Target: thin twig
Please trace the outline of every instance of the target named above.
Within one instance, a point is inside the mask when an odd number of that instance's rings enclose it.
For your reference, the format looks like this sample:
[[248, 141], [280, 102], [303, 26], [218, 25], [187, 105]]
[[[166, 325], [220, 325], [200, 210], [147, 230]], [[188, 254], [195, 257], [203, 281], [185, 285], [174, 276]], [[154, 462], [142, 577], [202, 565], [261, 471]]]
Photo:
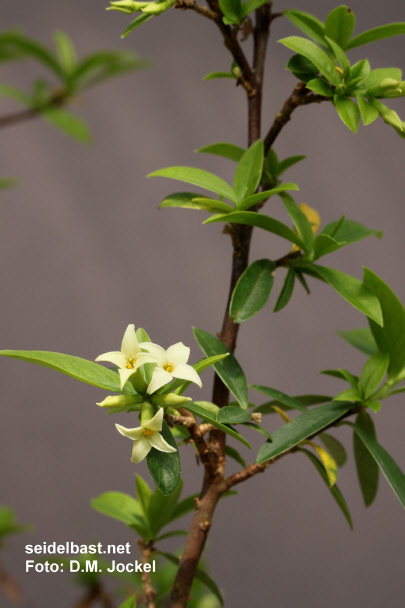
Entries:
[[25, 121], [38, 117], [45, 111], [55, 107], [59, 107], [65, 103], [66, 103], [68, 97], [65, 91], [57, 90], [51, 97], [46, 105], [39, 107], [30, 108], [13, 113], [0, 117], [0, 129], [6, 127], [18, 124]]
[[[141, 577], [143, 590], [143, 600], [147, 608], [155, 608], [155, 602], [156, 592], [153, 587], [151, 581], [150, 572], [146, 572], [144, 568], [143, 569]], [[150, 563], [150, 559], [152, 554], [155, 550], [153, 545], [153, 541], [147, 543], [142, 540], [138, 540], [137, 543], [141, 550], [141, 559], [143, 565]]]
[[204, 6], [200, 5], [196, 2], [192, 0], [176, 0], [174, 7], [175, 9], [186, 10], [192, 10], [205, 17], [215, 22], [221, 19], [221, 15], [215, 12]]

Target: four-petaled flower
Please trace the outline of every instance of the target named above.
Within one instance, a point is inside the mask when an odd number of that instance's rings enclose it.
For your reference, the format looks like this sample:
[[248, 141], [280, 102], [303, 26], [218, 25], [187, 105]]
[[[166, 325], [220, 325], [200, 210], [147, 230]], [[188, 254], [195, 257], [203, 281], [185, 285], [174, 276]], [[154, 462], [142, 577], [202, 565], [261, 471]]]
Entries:
[[168, 453], [177, 451], [175, 447], [170, 446], [161, 435], [163, 416], [164, 411], [161, 407], [156, 414], [149, 421], [142, 423], [139, 428], [128, 429], [118, 424], [115, 425], [118, 431], [124, 436], [134, 440], [131, 462], [138, 463], [146, 457], [152, 447], [162, 452]]
[[174, 377], [196, 383], [201, 388], [202, 384], [201, 379], [193, 367], [187, 364], [190, 353], [190, 348], [186, 347], [182, 342], [177, 343], [171, 346], [166, 350], [156, 344], [148, 342], [140, 343], [141, 347], [149, 352], [154, 358], [156, 365], [153, 371], [152, 378], [147, 390], [148, 394], [152, 394], [160, 388], [171, 381]]
[[135, 325], [129, 324], [126, 330], [122, 342], [121, 351], [108, 352], [97, 357], [95, 361], [107, 361], [112, 363], [119, 368], [119, 372], [121, 384], [121, 390], [130, 376], [136, 372], [138, 368], [146, 363], [154, 363], [155, 361], [154, 357], [150, 354], [141, 352], [141, 348], [138, 342], [135, 331]]

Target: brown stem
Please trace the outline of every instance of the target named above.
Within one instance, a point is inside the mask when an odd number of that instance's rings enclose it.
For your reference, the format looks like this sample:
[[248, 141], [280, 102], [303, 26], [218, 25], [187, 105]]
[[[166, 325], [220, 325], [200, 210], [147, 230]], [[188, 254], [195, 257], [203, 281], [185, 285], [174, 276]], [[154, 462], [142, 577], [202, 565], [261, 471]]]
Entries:
[[[143, 601], [147, 608], [155, 608], [155, 601], [156, 593], [152, 585], [150, 574], [143, 569], [141, 577], [143, 590]], [[141, 550], [141, 560], [143, 565], [150, 563], [150, 559], [153, 552], [155, 550], [152, 542], [147, 543], [142, 540], [138, 540], [138, 545]]]
[[302, 105], [307, 105], [313, 103], [319, 103], [323, 101], [330, 101], [330, 98], [319, 95], [311, 94], [309, 90], [306, 88], [305, 83], [298, 83], [291, 94], [284, 104], [280, 112], [276, 116], [264, 140], [265, 152], [267, 153], [274, 143], [281, 130], [290, 119], [293, 112], [296, 108]]
[[95, 604], [100, 605], [104, 608], [113, 608], [113, 602], [110, 596], [101, 584], [97, 584], [88, 591], [85, 596], [75, 603], [74, 608], [89, 608]]
[[205, 17], [216, 22], [221, 19], [221, 15], [211, 10], [204, 6], [199, 5], [198, 3], [192, 0], [176, 0], [174, 7], [175, 9], [186, 10], [192, 10]]
[[4, 596], [14, 603], [27, 606], [29, 605], [29, 603], [23, 594], [18, 583], [4, 568], [0, 562], [0, 590]]
[[0, 117], [0, 128], [11, 126], [37, 117], [41, 115], [43, 111], [63, 105], [67, 99], [67, 95], [64, 91], [58, 90], [52, 96], [49, 100], [46, 106], [43, 106], [39, 108], [30, 108]]

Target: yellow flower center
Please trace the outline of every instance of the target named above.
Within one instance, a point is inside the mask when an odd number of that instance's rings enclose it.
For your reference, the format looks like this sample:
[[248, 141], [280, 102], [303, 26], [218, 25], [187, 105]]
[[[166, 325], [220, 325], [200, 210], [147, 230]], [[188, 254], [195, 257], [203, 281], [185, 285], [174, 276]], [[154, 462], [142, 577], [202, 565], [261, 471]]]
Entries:
[[145, 437], [149, 437], [153, 434], [153, 430], [152, 430], [148, 428], [144, 428], [143, 431]]
[[129, 358], [126, 367], [129, 369], [134, 369], [135, 360], [131, 358]]
[[163, 369], [169, 373], [172, 373], [174, 370], [174, 365], [170, 363], [167, 363], [163, 365]]

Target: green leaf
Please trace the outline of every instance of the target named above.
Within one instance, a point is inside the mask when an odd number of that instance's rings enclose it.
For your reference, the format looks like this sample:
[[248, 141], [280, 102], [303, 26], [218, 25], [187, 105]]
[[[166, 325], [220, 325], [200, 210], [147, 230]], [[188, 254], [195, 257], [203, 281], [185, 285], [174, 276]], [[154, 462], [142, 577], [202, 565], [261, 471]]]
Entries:
[[378, 348], [372, 333], [370, 329], [366, 328], [362, 328], [360, 329], [350, 330], [346, 332], [338, 331], [337, 330], [337, 334], [353, 346], [365, 354], [371, 356], [375, 354], [378, 350]]
[[241, 16], [242, 20], [246, 18], [249, 14], [256, 10], [265, 4], [267, 0], [248, 0], [247, 2], [243, 2], [242, 5], [242, 9]]
[[122, 603], [120, 605], [118, 608], [136, 608], [137, 606], [137, 599], [136, 595], [133, 596], [127, 599]]
[[85, 57], [79, 64], [70, 77], [69, 82], [76, 88], [84, 89], [89, 88], [106, 80], [133, 70], [146, 67], [149, 63], [144, 60], [140, 60], [132, 51], [126, 50], [124, 51], [104, 51], [93, 53]]
[[203, 198], [200, 194], [188, 192], [177, 192], [165, 197], [159, 206], [159, 208], [175, 207], [187, 208], [207, 211], [217, 213], [229, 213], [234, 209], [229, 205], [222, 202], [207, 198]]
[[272, 437], [268, 430], [259, 424], [257, 424], [253, 422], [248, 421], [243, 424], [243, 426], [250, 428], [263, 435], [270, 441], [272, 441]]
[[[298, 155], [294, 156], [288, 157], [284, 159], [278, 164], [277, 175], [280, 176], [286, 171], [293, 166], [307, 157], [303, 155]], [[297, 189], [298, 191], [298, 186], [295, 188], [287, 188], [293, 190]], [[291, 185], [295, 186], [295, 184], [288, 184], [289, 186]], [[283, 185], [287, 187], [287, 184]]]
[[209, 73], [203, 77], [203, 81], [207, 81], [209, 80], [225, 78], [236, 79], [235, 75], [231, 72], [218, 71]]
[[288, 303], [291, 298], [293, 292], [295, 281], [295, 274], [294, 269], [290, 267], [285, 277], [285, 279], [274, 308], [274, 312], [278, 312], [284, 308]]
[[221, 340], [202, 330], [197, 328], [193, 328], [194, 337], [202, 350], [207, 357], [229, 353], [227, 357], [214, 364], [215, 371], [227, 387], [233, 394], [242, 408], [247, 409], [248, 405], [248, 399], [246, 377], [240, 365], [234, 356], [224, 344]]
[[58, 58], [60, 64], [65, 74], [71, 74], [75, 68], [77, 63], [77, 57], [74, 45], [72, 39], [64, 32], [60, 30], [56, 30], [53, 34], [55, 44]]
[[219, 0], [219, 5], [222, 12], [227, 19], [223, 21], [227, 24], [234, 24], [238, 25], [241, 20], [241, 11], [242, 9], [240, 0]]
[[353, 406], [349, 403], [338, 403], [334, 402], [316, 408], [310, 411], [305, 412], [272, 433], [272, 443], [267, 442], [260, 448], [256, 462], [260, 463], [264, 462], [290, 450], [306, 439], [318, 433], [348, 413]]
[[0, 190], [7, 189], [12, 187], [18, 184], [18, 180], [15, 178], [0, 178]]
[[188, 532], [184, 530], [176, 530], [160, 535], [156, 538], [156, 541], [159, 541], [174, 537], [181, 536], [188, 536]]
[[[363, 283], [354, 277], [333, 269], [314, 264], [310, 266], [302, 266], [301, 270], [305, 273], [319, 278], [327, 283], [341, 295], [345, 299], [356, 308], [374, 321], [379, 325], [382, 325], [383, 321], [380, 303], [378, 299], [368, 285], [366, 279]], [[365, 279], [366, 277], [366, 268], [365, 270]]]
[[364, 399], [368, 399], [376, 391], [383, 379], [387, 371], [389, 364], [389, 355], [381, 352], [378, 352], [371, 356], [364, 366], [359, 379], [359, 388], [363, 393]]
[[234, 323], [241, 323], [249, 319], [259, 312], [266, 304], [271, 292], [274, 281], [273, 273], [276, 269], [274, 262], [266, 259], [262, 259], [254, 262], [246, 269], [239, 279], [233, 292], [230, 305], [230, 316]]
[[149, 505], [151, 498], [153, 494], [151, 489], [147, 483], [140, 475], [136, 474], [135, 479], [136, 494], [142, 511], [143, 516], [149, 528], [149, 520], [148, 513]]
[[356, 242], [373, 235], [380, 239], [383, 235], [383, 232], [379, 230], [373, 230], [355, 221], [343, 218], [343, 220], [334, 221], [323, 228], [320, 234], [327, 235], [331, 237], [340, 243], [350, 244]]
[[199, 153], [206, 153], [215, 155], [223, 157], [236, 162], [240, 161], [245, 151], [243, 148], [234, 144], [222, 142], [219, 142], [199, 148], [197, 151]]
[[[198, 568], [195, 573], [195, 578], [204, 584], [216, 597], [222, 606], [224, 606], [223, 598], [216, 584], [207, 573], [202, 570]], [[165, 552], [157, 551], [156, 553], [163, 556], [169, 561], [177, 566], [180, 564], [180, 559], [176, 556]]]
[[320, 233], [315, 237], [313, 245], [313, 260], [315, 261], [324, 256], [338, 250], [348, 243], [342, 242], [338, 242], [333, 238], [325, 234]]
[[386, 24], [366, 31], [356, 36], [347, 44], [346, 49], [349, 50], [369, 43], [398, 35], [405, 34], [405, 22], [397, 22], [399, 23]]
[[219, 222], [224, 222], [238, 224], [244, 224], [259, 227], [285, 239], [290, 242], [298, 245], [302, 249], [305, 247], [298, 235], [287, 225], [273, 218], [259, 213], [246, 211], [237, 211], [229, 214], [212, 216], [205, 221], [204, 224]]
[[218, 411], [217, 416], [217, 421], [226, 424], [241, 424], [250, 420], [251, 418], [251, 414], [245, 410], [237, 406], [225, 406]]
[[388, 370], [388, 378], [397, 382], [401, 379], [405, 377], [405, 310], [401, 302], [395, 294], [384, 281], [370, 270], [365, 268], [364, 281], [365, 286], [373, 292], [378, 299], [381, 306], [382, 312], [383, 323], [378, 325], [372, 320], [369, 321], [370, 328], [380, 351], [389, 354], [390, 358], [390, 362]]
[[235, 203], [235, 194], [231, 187], [223, 180], [217, 176], [207, 171], [201, 169], [189, 167], [170, 167], [168, 168], [162, 169], [149, 174], [148, 177], [160, 176], [185, 182], [192, 184], [216, 193], [227, 198]]
[[[167, 495], [174, 491], [180, 481], [181, 471], [180, 459], [178, 451], [171, 453], [162, 452], [153, 447], [146, 457], [148, 469], [155, 484], [162, 494]], [[166, 442], [173, 447], [177, 449], [176, 443], [166, 423], [163, 420], [163, 425], [161, 434]]]
[[375, 413], [379, 412], [382, 406], [382, 404], [380, 401], [376, 400], [371, 400], [369, 399], [366, 404], [371, 410]]
[[346, 6], [340, 6], [331, 11], [327, 17], [325, 23], [325, 35], [334, 40], [343, 49], [345, 49], [353, 33], [356, 21], [355, 16], [351, 9]]
[[312, 62], [318, 69], [333, 85], [338, 86], [341, 81], [340, 76], [337, 71], [333, 62], [324, 51], [320, 49], [317, 45], [310, 41], [300, 37], [292, 36], [279, 40], [283, 45], [297, 53], [301, 54]]
[[171, 522], [171, 516], [175, 509], [182, 490], [182, 480], [180, 479], [179, 483], [172, 493], [166, 496], [161, 493], [157, 487], [156, 491], [151, 496], [148, 507], [148, 519], [153, 539], [155, 539], [162, 528]]
[[126, 394], [135, 394], [134, 389], [130, 383], [127, 383], [122, 391], [120, 385], [120, 380], [118, 374], [94, 362], [74, 356], [45, 351], [4, 350], [1, 350], [0, 355], [9, 357], [47, 367], [72, 377], [75, 379], [109, 391]]
[[[300, 404], [304, 408], [299, 411], [306, 411], [307, 406], [316, 405], [332, 401], [332, 397], [323, 395], [299, 395], [292, 398], [292, 399]], [[253, 411], [254, 413], [271, 414], [275, 413], [273, 406], [274, 405], [280, 408], [284, 411], [288, 411], [296, 409], [296, 406], [293, 407], [276, 399], [256, 407]]]
[[204, 420], [230, 436], [244, 444], [247, 448], [251, 449], [251, 446], [243, 436], [230, 426], [218, 421], [217, 416], [219, 408], [210, 402], [201, 401], [197, 401], [192, 403], [187, 402], [187, 403], [183, 405], [183, 408]]
[[153, 18], [154, 15], [142, 14], [141, 14], [134, 20], [128, 25], [121, 36], [122, 40], [124, 38], [131, 32], [136, 28]]
[[63, 79], [64, 75], [62, 68], [49, 49], [32, 39], [24, 36], [20, 33], [11, 31], [0, 34], [0, 54], [7, 53], [15, 54], [20, 59], [33, 59], [38, 61], [53, 72], [60, 78]]
[[333, 370], [327, 369], [329, 370], [324, 370], [320, 372], [321, 374], [333, 377], [349, 382], [352, 388], [357, 390], [358, 378], [346, 370], [344, 369]]
[[0, 505], [0, 547], [2, 547], [2, 544], [5, 537], [13, 534], [29, 532], [33, 531], [32, 526], [25, 524], [19, 524], [16, 520], [16, 515], [13, 509], [4, 505]]
[[107, 516], [122, 522], [129, 526], [135, 525], [144, 525], [142, 510], [137, 500], [130, 495], [120, 492], [106, 492], [91, 500], [91, 507], [95, 510]]
[[179, 518], [196, 509], [195, 498], [197, 498], [199, 494], [194, 494], [184, 499], [178, 503], [173, 512], [171, 516], [171, 522]]
[[331, 38], [326, 36], [326, 39], [330, 48], [331, 48], [334, 55], [339, 63], [341, 67], [344, 72], [344, 77], [350, 73], [350, 64], [348, 59], [343, 49]]
[[328, 97], [333, 97], [333, 90], [327, 81], [322, 78], [316, 78], [311, 80], [306, 84], [306, 88], [320, 95]]
[[274, 195], [286, 192], [287, 190], [298, 191], [299, 189], [297, 185], [293, 183], [286, 183], [275, 187], [269, 190], [265, 190], [254, 194], [247, 197], [242, 201], [238, 207], [241, 211], [249, 208], [254, 205], [267, 199]]
[[328, 487], [331, 493], [349, 524], [350, 528], [353, 529], [352, 519], [346, 502], [344, 498], [336, 484], [329, 488], [329, 481], [323, 466], [319, 460], [313, 453], [308, 450], [304, 448], [300, 448], [300, 451], [304, 453], [311, 461], [320, 474], [323, 479]]
[[237, 462], [245, 469], [247, 465], [246, 462], [236, 449], [226, 444], [225, 449], [225, 454]]
[[292, 56], [289, 60], [287, 64], [286, 69], [290, 70], [295, 77], [300, 80], [306, 83], [312, 80], [319, 75], [319, 69], [308, 59], [302, 55], [297, 54]]
[[91, 133], [86, 123], [83, 119], [72, 113], [64, 108], [57, 107], [51, 108], [52, 107], [40, 111], [43, 118], [66, 134], [82, 143], [90, 143], [91, 139]]
[[[278, 390], [268, 387], [260, 385], [250, 385], [250, 389], [251, 388], [255, 390], [266, 396], [274, 399], [271, 405], [275, 405], [282, 404], [288, 406], [288, 410], [289, 409], [295, 410], [296, 409], [302, 412], [307, 412], [306, 407], [297, 399], [290, 397], [284, 393]], [[260, 408], [256, 408], [254, 412], [261, 412]]]
[[335, 397], [334, 397], [333, 401], [338, 402], [345, 402], [349, 401], [357, 403], [357, 402], [362, 403], [363, 399], [356, 387], [350, 389], [344, 390]]
[[286, 10], [282, 13], [297, 27], [316, 42], [324, 46], [325, 46], [324, 31], [324, 23], [312, 15], [306, 12], [298, 10]]
[[[379, 468], [374, 458], [358, 434], [354, 431], [353, 436], [353, 446], [357, 473], [364, 502], [366, 507], [372, 504], [377, 493], [379, 478]], [[357, 415], [356, 422], [357, 427], [361, 429], [376, 443], [377, 438], [374, 423], [369, 414], [364, 412]]]
[[286, 194], [282, 194], [281, 197], [287, 212], [291, 218], [298, 233], [302, 241], [304, 251], [308, 253], [312, 250], [313, 242], [314, 238], [312, 228], [310, 223], [306, 216], [296, 204], [290, 195]]
[[378, 118], [379, 114], [377, 109], [369, 103], [366, 100], [362, 95], [358, 94], [356, 96], [360, 110], [364, 126], [366, 126], [372, 123]]
[[319, 436], [321, 440], [324, 444], [327, 449], [331, 454], [337, 465], [340, 467], [344, 466], [347, 460], [347, 453], [343, 445], [333, 436], [326, 432], [322, 432]]
[[31, 100], [29, 96], [25, 93], [19, 89], [10, 85], [1, 83], [0, 86], [0, 96], [6, 97], [24, 105], [29, 106], [31, 105]]
[[351, 99], [347, 97], [339, 96], [334, 96], [334, 103], [338, 113], [341, 119], [348, 128], [356, 134], [359, 126], [360, 118], [360, 112], [358, 107], [356, 103]]
[[257, 140], [242, 156], [238, 164], [235, 172], [233, 185], [238, 205], [248, 196], [252, 195], [256, 190], [260, 182], [263, 168], [264, 154], [264, 145], [261, 140]]

